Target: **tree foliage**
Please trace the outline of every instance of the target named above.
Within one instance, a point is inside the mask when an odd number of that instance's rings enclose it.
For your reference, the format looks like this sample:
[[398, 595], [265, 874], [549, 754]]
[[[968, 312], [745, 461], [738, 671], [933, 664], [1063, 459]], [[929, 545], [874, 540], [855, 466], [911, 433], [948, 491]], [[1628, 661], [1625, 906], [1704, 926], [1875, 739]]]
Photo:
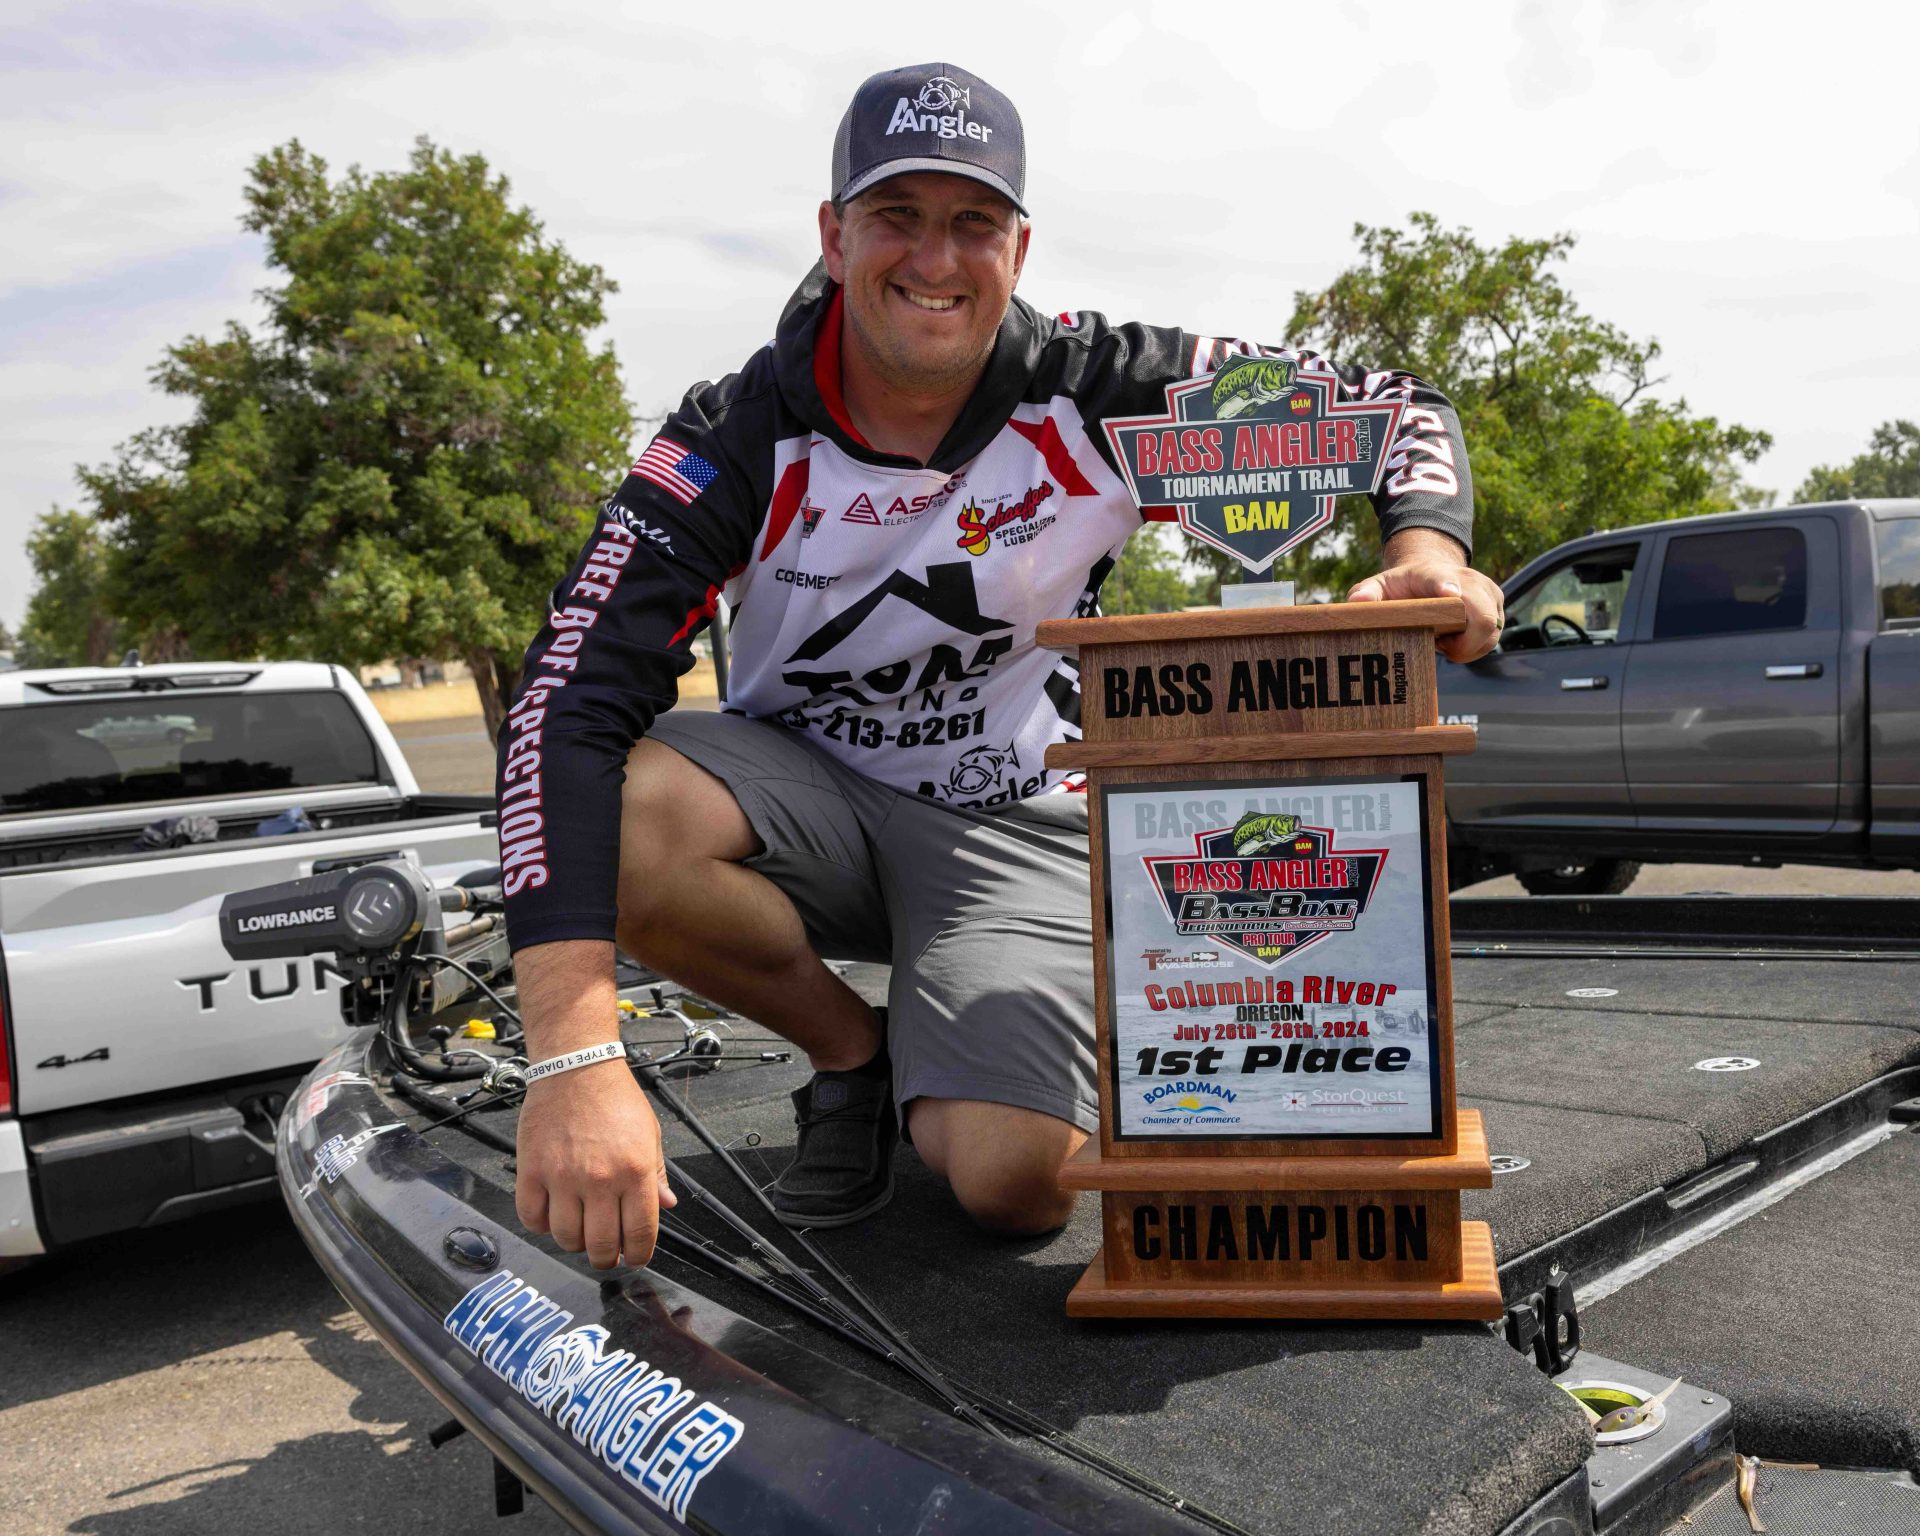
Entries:
[[1184, 607], [1193, 600], [1178, 551], [1165, 536], [1163, 523], [1146, 523], [1131, 536], [1101, 588], [1101, 608], [1107, 614], [1136, 614], [1174, 611]]
[[[1465, 229], [1444, 230], [1431, 214], [1414, 213], [1407, 228], [1355, 226], [1360, 259], [1318, 293], [1298, 292], [1286, 339], [1346, 362], [1407, 369], [1444, 392], [1460, 414], [1475, 490], [1475, 565], [1500, 580], [1557, 543], [1600, 528], [1733, 508], [1760, 494], [1743, 484], [1739, 471], [1770, 445], [1768, 434], [1690, 414], [1685, 402], [1654, 399], [1657, 342], [1639, 340], [1581, 310], [1555, 271], [1575, 245], [1572, 235], [1483, 246]], [[1342, 498], [1335, 527], [1282, 563], [1277, 575], [1341, 597], [1350, 583], [1379, 568], [1378, 523], [1362, 498]], [[1195, 546], [1194, 557], [1216, 571], [1233, 567], [1231, 560]]]
[[1920, 497], [1920, 424], [1898, 418], [1881, 424], [1871, 435], [1868, 449], [1843, 467], [1816, 466], [1794, 495], [1797, 502], [1810, 502], [1899, 497]]
[[402, 172], [329, 177], [326, 164], [294, 141], [257, 159], [245, 195], [244, 227], [265, 237], [269, 267], [284, 280], [262, 293], [266, 324], [181, 341], [154, 371], [157, 386], [193, 402], [188, 422], [139, 434], [108, 464], [81, 473], [110, 548], [111, 605], [135, 634], [177, 630], [199, 655], [312, 656], [358, 666], [391, 657], [465, 658], [473, 668], [492, 727], [548, 592], [590, 527], [594, 506], [623, 469], [631, 422], [611, 349], [590, 344], [613, 285], [598, 268], [572, 259], [478, 156], [457, 157], [422, 138]]
[[95, 521], [83, 513], [55, 508], [38, 520], [27, 542], [27, 553], [35, 574], [35, 584], [19, 637], [17, 658], [23, 666], [44, 667], [102, 665], [114, 659], [120, 629], [109, 610], [106, 597], [108, 551]]

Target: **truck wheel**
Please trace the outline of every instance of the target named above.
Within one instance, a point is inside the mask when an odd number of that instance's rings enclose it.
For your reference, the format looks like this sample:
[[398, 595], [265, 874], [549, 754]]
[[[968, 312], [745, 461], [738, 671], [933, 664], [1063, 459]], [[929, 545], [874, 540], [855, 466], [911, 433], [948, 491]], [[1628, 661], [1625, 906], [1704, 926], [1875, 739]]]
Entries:
[[1642, 866], [1636, 861], [1603, 859], [1586, 862], [1569, 862], [1552, 868], [1517, 872], [1517, 878], [1525, 890], [1534, 895], [1611, 895], [1624, 893], [1635, 880]]

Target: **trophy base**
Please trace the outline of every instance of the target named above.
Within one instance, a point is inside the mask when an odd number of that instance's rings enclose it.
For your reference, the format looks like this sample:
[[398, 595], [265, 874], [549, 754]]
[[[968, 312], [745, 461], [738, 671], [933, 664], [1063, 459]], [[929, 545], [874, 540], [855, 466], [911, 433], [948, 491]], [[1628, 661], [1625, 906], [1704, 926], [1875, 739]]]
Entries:
[[1499, 1320], [1504, 1311], [1489, 1224], [1464, 1221], [1461, 1225], [1462, 1275], [1457, 1281], [1374, 1282], [1363, 1286], [1276, 1285], [1265, 1283], [1222, 1282], [1207, 1285], [1151, 1283], [1114, 1284], [1107, 1279], [1104, 1253], [1097, 1255], [1067, 1298], [1068, 1316], [1118, 1318], [1181, 1317], [1316, 1320]]

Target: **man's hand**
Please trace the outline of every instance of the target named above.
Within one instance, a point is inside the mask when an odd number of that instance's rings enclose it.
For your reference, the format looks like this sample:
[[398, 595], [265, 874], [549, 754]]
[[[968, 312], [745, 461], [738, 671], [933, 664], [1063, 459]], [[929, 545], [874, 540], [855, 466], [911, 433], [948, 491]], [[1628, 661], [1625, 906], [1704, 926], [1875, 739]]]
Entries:
[[1465, 564], [1465, 551], [1457, 541], [1436, 529], [1416, 528], [1397, 532], [1383, 547], [1383, 571], [1356, 583], [1346, 596], [1349, 602], [1457, 596], [1464, 600], [1468, 616], [1464, 631], [1438, 637], [1438, 650], [1455, 662], [1470, 662], [1490, 652], [1504, 624], [1504, 595], [1498, 584]]
[[[518, 1121], [516, 1204], [521, 1221], [532, 1232], [551, 1232], [563, 1250], [586, 1253], [594, 1268], [647, 1263], [656, 1245], [659, 1211], [677, 1203], [667, 1183], [659, 1126], [645, 1093], [624, 1061], [613, 1060], [556, 1074], [530, 1086]], [[531, 946], [515, 953], [515, 971], [530, 1060], [537, 1062], [613, 1039], [617, 1020], [613, 944], [599, 941], [571, 940]]]
[[626, 1264], [646, 1264], [656, 1245], [660, 1210], [678, 1203], [668, 1185], [659, 1126], [646, 1095], [623, 1061], [615, 1060], [555, 1075], [534, 1084], [528, 1091], [518, 1120], [516, 1205], [522, 1223], [533, 1232], [551, 1232], [561, 1249], [585, 1253], [595, 1269], [611, 1268], [624, 1257]]

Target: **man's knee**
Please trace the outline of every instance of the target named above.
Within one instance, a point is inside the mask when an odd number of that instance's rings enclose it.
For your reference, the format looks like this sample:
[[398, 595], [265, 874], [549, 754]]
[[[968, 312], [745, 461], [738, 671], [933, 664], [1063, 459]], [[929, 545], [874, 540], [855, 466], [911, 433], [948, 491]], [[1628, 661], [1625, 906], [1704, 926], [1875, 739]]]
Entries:
[[1085, 1139], [1084, 1133], [1068, 1123], [1035, 1111], [990, 1102], [919, 1099], [910, 1106], [913, 1138], [925, 1161], [947, 1179], [961, 1205], [983, 1228], [1011, 1235], [1034, 1235], [1064, 1226], [1074, 1207], [1076, 1192], [1062, 1189], [1057, 1178], [1061, 1165]]
[[637, 743], [628, 757], [622, 800], [620, 883], [619, 897], [622, 921], [645, 922], [657, 903], [671, 897], [672, 873], [704, 859], [738, 863], [762, 851], [762, 845], [732, 793], [720, 779], [662, 742], [644, 739]]

